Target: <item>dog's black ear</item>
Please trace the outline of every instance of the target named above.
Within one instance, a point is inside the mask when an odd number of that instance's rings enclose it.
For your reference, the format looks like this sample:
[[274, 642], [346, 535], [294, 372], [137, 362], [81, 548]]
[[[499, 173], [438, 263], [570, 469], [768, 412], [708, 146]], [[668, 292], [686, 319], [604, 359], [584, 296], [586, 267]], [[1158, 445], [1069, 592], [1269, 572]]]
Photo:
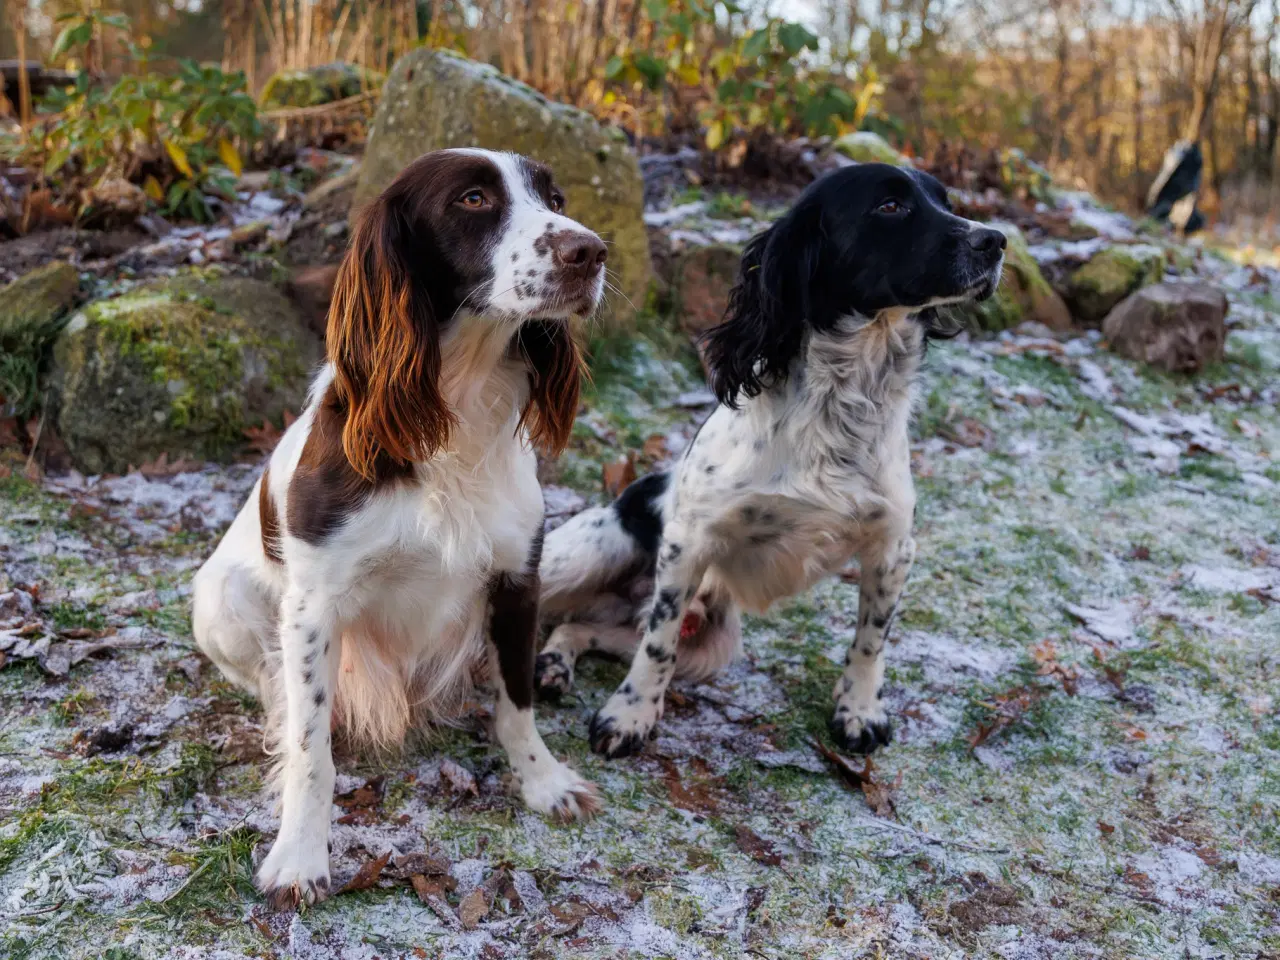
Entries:
[[736, 407], [740, 396], [754, 397], [773, 384], [783, 381], [803, 343], [806, 325], [814, 323], [815, 298], [822, 239], [816, 207], [799, 207], [749, 242], [741, 259], [738, 277], [731, 291], [724, 321], [703, 335], [702, 344], [713, 393], [727, 406]]

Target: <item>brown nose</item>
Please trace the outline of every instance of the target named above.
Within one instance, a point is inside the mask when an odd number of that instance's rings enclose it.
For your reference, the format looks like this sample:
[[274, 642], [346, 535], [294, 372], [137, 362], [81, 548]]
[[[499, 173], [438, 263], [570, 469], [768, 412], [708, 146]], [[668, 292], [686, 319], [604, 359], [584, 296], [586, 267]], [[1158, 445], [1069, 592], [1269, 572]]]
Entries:
[[570, 233], [558, 235], [552, 243], [552, 252], [554, 263], [565, 271], [584, 277], [594, 277], [600, 270], [607, 258], [607, 250], [603, 242], [593, 234]]

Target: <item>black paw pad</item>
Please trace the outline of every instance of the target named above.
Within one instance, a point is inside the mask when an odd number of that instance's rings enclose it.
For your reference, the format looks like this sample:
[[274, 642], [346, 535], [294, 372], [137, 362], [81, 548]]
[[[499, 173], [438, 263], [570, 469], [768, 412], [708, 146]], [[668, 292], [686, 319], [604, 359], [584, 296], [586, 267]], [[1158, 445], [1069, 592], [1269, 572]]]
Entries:
[[888, 720], [864, 722], [856, 735], [851, 735], [842, 717], [836, 717], [831, 720], [829, 727], [834, 741], [846, 752], [858, 755], [867, 755], [876, 751], [879, 747], [888, 745], [892, 740], [892, 725]]
[[643, 750], [647, 742], [648, 737], [635, 733], [622, 733], [617, 730], [615, 720], [596, 713], [592, 718], [589, 731], [589, 740], [592, 751], [609, 759], [616, 759], [637, 754]]
[[566, 662], [562, 654], [555, 652], [545, 652], [538, 655], [535, 662], [535, 687], [538, 697], [543, 700], [555, 701], [570, 690], [572, 683], [572, 670]]

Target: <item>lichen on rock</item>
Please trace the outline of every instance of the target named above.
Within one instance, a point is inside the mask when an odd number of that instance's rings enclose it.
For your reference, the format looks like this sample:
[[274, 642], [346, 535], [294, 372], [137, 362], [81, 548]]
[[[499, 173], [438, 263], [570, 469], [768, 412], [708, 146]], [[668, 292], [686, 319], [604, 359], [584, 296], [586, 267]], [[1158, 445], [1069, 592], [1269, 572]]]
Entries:
[[55, 344], [53, 377], [57, 425], [74, 463], [87, 473], [118, 472], [160, 456], [225, 460], [242, 448], [245, 428], [267, 419], [278, 423], [286, 410], [299, 411], [303, 405], [310, 371], [321, 355], [320, 345], [278, 290], [263, 281], [192, 274], [146, 284], [123, 295], [89, 304], [71, 319]]
[[628, 318], [644, 300], [650, 276], [648, 241], [642, 218], [643, 184], [636, 158], [620, 131], [603, 127], [581, 109], [555, 102], [492, 67], [443, 50], [419, 49], [399, 58], [388, 77], [372, 127], [353, 206], [353, 213], [374, 197], [410, 162], [428, 151], [453, 147], [477, 147], [525, 154], [548, 165], [566, 196], [566, 213], [596, 231], [609, 244], [608, 277], [622, 294], [610, 296], [610, 313]]

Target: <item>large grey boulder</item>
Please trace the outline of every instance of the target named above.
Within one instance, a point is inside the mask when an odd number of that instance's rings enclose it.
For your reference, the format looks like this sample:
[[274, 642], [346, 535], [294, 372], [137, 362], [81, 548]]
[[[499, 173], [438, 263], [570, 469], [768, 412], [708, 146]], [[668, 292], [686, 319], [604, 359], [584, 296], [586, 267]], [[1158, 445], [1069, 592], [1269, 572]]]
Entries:
[[55, 261], [21, 276], [0, 290], [0, 403], [19, 415], [31, 414], [39, 404], [39, 376], [48, 347], [80, 294], [78, 271], [70, 263]]
[[281, 292], [265, 281], [194, 274], [145, 284], [123, 295], [90, 303], [71, 317], [54, 345], [54, 365], [51, 376], [57, 429], [76, 467], [88, 473], [121, 472], [159, 457], [227, 460], [245, 446], [245, 428], [270, 420], [279, 425], [286, 410], [300, 412], [305, 403], [309, 376], [322, 357], [322, 346]]
[[1140, 289], [1116, 306], [1104, 321], [1103, 332], [1114, 352], [1173, 373], [1192, 373], [1223, 359], [1226, 332], [1225, 321], [1229, 302], [1223, 291], [1207, 282], [1190, 283], [1160, 283]]
[[450, 147], [477, 147], [522, 153], [549, 165], [566, 196], [566, 213], [596, 231], [609, 245], [609, 277], [627, 299], [610, 294], [611, 311], [622, 318], [644, 303], [650, 275], [648, 241], [642, 218], [643, 184], [636, 158], [620, 131], [603, 127], [582, 110], [549, 100], [536, 91], [488, 66], [446, 51], [423, 48], [399, 58], [388, 77], [372, 126], [353, 205], [353, 212], [378, 194], [408, 163], [427, 151]]

